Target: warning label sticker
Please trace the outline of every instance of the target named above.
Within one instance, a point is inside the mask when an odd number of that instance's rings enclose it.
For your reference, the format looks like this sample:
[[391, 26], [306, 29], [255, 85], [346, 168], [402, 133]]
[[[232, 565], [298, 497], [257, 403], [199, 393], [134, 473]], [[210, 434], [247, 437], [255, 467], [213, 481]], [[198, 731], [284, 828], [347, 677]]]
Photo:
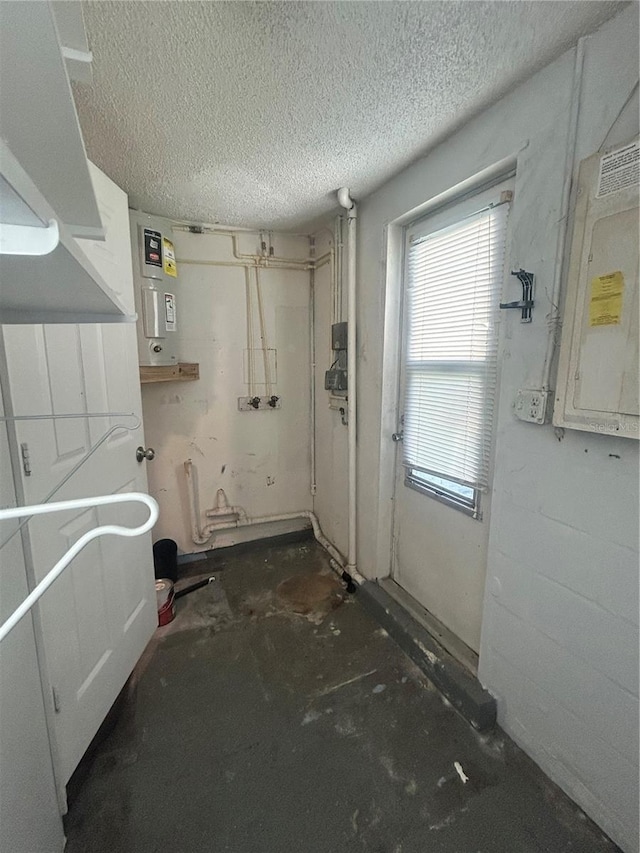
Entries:
[[591, 282], [591, 296], [589, 306], [589, 323], [591, 327], [597, 326], [618, 325], [621, 319], [624, 287], [624, 277], [621, 270], [593, 278]]
[[174, 245], [169, 239], [163, 237], [163, 255], [164, 273], [172, 277], [177, 277], [177, 269]]
[[176, 306], [175, 295], [170, 293], [165, 293], [164, 297], [165, 301], [165, 323], [166, 331], [176, 331]]
[[598, 183], [596, 197], [600, 198], [615, 193], [632, 186], [637, 186], [640, 179], [640, 141], [635, 141], [627, 145], [602, 156], [600, 164]]

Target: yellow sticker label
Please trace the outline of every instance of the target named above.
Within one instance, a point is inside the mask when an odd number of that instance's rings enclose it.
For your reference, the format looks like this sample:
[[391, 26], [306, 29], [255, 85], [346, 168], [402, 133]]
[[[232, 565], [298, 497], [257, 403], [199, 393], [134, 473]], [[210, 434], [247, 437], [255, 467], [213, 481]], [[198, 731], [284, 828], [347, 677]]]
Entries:
[[589, 306], [589, 325], [593, 327], [597, 326], [616, 325], [620, 323], [621, 319], [624, 288], [624, 277], [621, 270], [593, 278], [591, 282], [591, 294]]
[[166, 238], [163, 238], [163, 267], [166, 274], [173, 277], [177, 277], [177, 265], [176, 263], [174, 246], [172, 242]]

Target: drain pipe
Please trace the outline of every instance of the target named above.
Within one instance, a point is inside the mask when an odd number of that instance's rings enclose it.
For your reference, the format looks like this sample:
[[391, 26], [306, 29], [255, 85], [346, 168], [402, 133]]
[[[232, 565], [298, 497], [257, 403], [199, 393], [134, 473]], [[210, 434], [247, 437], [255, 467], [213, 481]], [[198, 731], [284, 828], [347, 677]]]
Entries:
[[[192, 534], [192, 540], [195, 544], [204, 545], [209, 541], [215, 532], [236, 529], [242, 527], [274, 522], [305, 519], [310, 522], [316, 540], [331, 557], [330, 565], [349, 586], [349, 582], [363, 583], [364, 579], [357, 575], [353, 575], [345, 569], [345, 559], [323, 533], [316, 515], [310, 511], [302, 511], [249, 518], [242, 507], [228, 507], [225, 491], [219, 488], [217, 495], [217, 509], [224, 509], [225, 520], [208, 524], [202, 531], [199, 526], [199, 508], [193, 481], [192, 460], [188, 459], [184, 464], [187, 486]], [[210, 517], [214, 514], [213, 510], [206, 513]], [[222, 511], [214, 513], [222, 518]]]
[[357, 559], [356, 555], [357, 541], [356, 521], [357, 475], [357, 455], [356, 432], [357, 425], [356, 328], [356, 242], [357, 208], [347, 187], [342, 187], [337, 194], [339, 203], [347, 212], [347, 238], [348, 256], [347, 279], [347, 309], [348, 337], [347, 348], [348, 390], [347, 395], [348, 407], [348, 560], [346, 571], [354, 578], [357, 573]]
[[187, 490], [189, 502], [189, 514], [191, 526], [191, 537], [193, 542], [198, 545], [205, 545], [216, 530], [225, 529], [227, 525], [235, 526], [237, 521], [246, 519], [246, 511], [241, 507], [229, 506], [224, 490], [218, 489], [216, 496], [216, 507], [205, 514], [218, 520], [209, 523], [202, 531], [199, 526], [199, 508], [193, 481], [192, 461], [188, 460], [183, 463], [187, 482]]
[[[316, 472], [316, 360], [315, 333], [315, 265], [309, 270], [309, 342], [310, 364], [310, 490], [311, 496], [315, 497], [317, 493]], [[309, 237], [310, 256], [315, 258], [315, 237]]]

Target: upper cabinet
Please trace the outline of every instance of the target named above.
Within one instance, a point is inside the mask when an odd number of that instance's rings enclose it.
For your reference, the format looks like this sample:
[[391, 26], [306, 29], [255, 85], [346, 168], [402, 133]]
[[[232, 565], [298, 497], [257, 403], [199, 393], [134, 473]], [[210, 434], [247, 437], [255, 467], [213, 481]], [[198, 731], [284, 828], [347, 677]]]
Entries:
[[91, 57], [86, 41], [79, 2], [0, 2], [0, 224], [0, 321], [6, 323], [58, 323], [131, 321], [136, 318], [84, 249], [83, 240], [101, 241], [106, 238], [69, 81], [69, 72], [79, 79], [86, 79]]

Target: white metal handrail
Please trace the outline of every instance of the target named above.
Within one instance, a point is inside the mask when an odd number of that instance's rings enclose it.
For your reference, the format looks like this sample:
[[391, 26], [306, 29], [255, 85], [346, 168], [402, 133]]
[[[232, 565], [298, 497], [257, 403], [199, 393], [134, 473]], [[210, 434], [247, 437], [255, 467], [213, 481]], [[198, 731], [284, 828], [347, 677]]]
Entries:
[[[61, 489], [111, 435], [118, 430], [136, 431], [141, 425], [141, 419], [133, 413], [115, 413], [82, 413], [17, 416], [6, 416], [0, 417], [0, 422], [7, 422], [31, 420], [49, 420], [110, 417], [126, 417], [132, 419], [132, 424], [128, 425], [120, 423], [114, 425], [107, 430], [90, 448], [49, 492], [41, 501], [42, 504], [48, 503], [53, 496]], [[30, 517], [26, 517], [0, 544], [1, 551], [13, 537], [30, 521]]]
[[103, 535], [113, 535], [127, 537], [135, 537], [149, 531], [157, 521], [159, 510], [157, 502], [145, 493], [131, 492], [63, 501], [49, 504], [0, 509], [0, 521], [55, 512], [101, 506], [127, 502], [143, 503], [149, 510], [149, 517], [142, 525], [132, 528], [115, 525], [103, 525], [86, 532], [75, 542], [4, 623], [0, 627], [0, 643], [39, 599], [80, 551], [91, 541]]

